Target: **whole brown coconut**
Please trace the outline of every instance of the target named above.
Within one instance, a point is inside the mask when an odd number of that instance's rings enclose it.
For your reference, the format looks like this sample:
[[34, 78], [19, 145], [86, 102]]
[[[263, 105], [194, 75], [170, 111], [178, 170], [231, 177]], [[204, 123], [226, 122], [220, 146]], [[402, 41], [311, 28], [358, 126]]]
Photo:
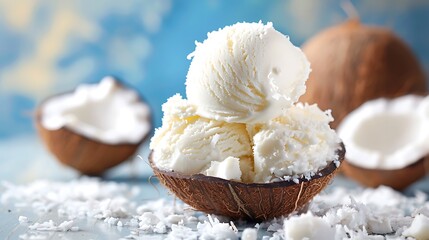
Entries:
[[[155, 174], [163, 185], [167, 187], [174, 195], [197, 210], [212, 214], [216, 214], [230, 217], [234, 219], [246, 219], [256, 221], [262, 221], [289, 214], [306, 206], [312, 199], [316, 195], [326, 187], [335, 175], [338, 169], [336, 163], [332, 162], [315, 174], [310, 180], [303, 178], [300, 179], [298, 184], [292, 180], [269, 183], [247, 183], [232, 181], [200, 174], [192, 175], [187, 175], [176, 172], [166, 171], [157, 168], [153, 162], [151, 153], [149, 157], [150, 164]], [[342, 143], [338, 153], [338, 160], [342, 163], [345, 153], [345, 149]]]
[[427, 93], [427, 87], [424, 72], [409, 47], [391, 31], [385, 28], [362, 25], [358, 20], [353, 19], [323, 31], [307, 41], [302, 48], [311, 64], [312, 72], [307, 82], [307, 93], [299, 100], [310, 103], [317, 103], [321, 109], [332, 109], [332, 114], [335, 120], [331, 125], [334, 129], [347, 114], [365, 102], [379, 97], [392, 98], [412, 93], [422, 95]]

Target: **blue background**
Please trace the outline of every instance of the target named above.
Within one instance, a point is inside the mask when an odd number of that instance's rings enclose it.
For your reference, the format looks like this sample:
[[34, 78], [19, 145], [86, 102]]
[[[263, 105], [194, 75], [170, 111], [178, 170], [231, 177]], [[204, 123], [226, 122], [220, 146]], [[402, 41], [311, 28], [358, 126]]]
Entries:
[[[294, 44], [300, 45], [307, 39], [323, 29], [346, 20], [347, 16], [341, 7], [341, 1], [330, 0], [326, 1], [313, 0], [269, 1], [245, 0], [237, 1], [198, 0], [182, 1], [166, 0], [120, 1], [16, 1], [0, 0], [0, 140], [23, 135], [34, 135], [33, 112], [39, 102], [50, 95], [69, 90], [84, 82], [96, 82], [106, 75], [115, 75], [137, 89], [151, 105], [156, 127], [160, 125], [162, 115], [160, 106], [169, 97], [178, 92], [184, 95], [186, 73], [190, 62], [186, 57], [195, 47], [194, 41], [203, 41], [206, 37], [207, 32], [241, 21], [272, 21], [276, 29], [289, 36]], [[353, 1], [363, 23], [389, 27], [410, 45], [427, 73], [429, 69], [429, 1], [423, 0], [406, 1], [398, 0]]]

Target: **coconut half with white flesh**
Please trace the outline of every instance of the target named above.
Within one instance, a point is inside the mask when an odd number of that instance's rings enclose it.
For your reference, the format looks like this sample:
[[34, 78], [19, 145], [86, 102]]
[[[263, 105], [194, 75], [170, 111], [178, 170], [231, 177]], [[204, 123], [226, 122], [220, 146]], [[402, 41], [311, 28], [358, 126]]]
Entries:
[[423, 97], [415, 95], [406, 95], [392, 100], [381, 98], [367, 102], [346, 116], [337, 129], [338, 134], [343, 141], [347, 148], [346, 159], [343, 168], [345, 174], [366, 186], [375, 187], [381, 185], [387, 185], [399, 190], [402, 190], [425, 175], [428, 165], [428, 161], [426, 157], [429, 153], [429, 97]]
[[36, 124], [39, 134], [47, 147], [61, 163], [72, 167], [84, 174], [93, 175], [99, 175], [108, 169], [130, 158], [149, 134], [152, 128], [150, 108], [134, 90], [126, 87], [112, 77], [105, 77], [97, 84], [83, 84], [77, 87], [74, 91], [51, 97], [41, 103], [37, 110], [36, 117]]
[[411, 48], [393, 32], [387, 28], [367, 25], [360, 23], [359, 19], [351, 19], [320, 32], [303, 44], [302, 49], [311, 64], [312, 71], [307, 82], [307, 91], [299, 100], [303, 102], [316, 103], [323, 109], [331, 109], [335, 121], [330, 124], [335, 129], [346, 115], [367, 101], [379, 98], [394, 98], [409, 94], [423, 95], [427, 93], [427, 86], [425, 74]]

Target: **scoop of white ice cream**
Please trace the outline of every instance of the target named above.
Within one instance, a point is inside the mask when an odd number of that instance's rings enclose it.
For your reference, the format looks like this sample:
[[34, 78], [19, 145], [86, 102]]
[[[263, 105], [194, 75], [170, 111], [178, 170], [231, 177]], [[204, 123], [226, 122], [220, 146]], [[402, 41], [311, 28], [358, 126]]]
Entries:
[[278, 116], [282, 109], [289, 108], [305, 91], [305, 84], [310, 71], [310, 65], [302, 51], [291, 43], [288, 38], [274, 29], [271, 22], [265, 25], [260, 23], [238, 23], [208, 34], [208, 38], [202, 43], [197, 42], [195, 51], [189, 55], [192, 60], [187, 76], [186, 85], [186, 91], [187, 97], [191, 103], [198, 106], [198, 114], [204, 117], [229, 122], [251, 123], [266, 122]]
[[[169, 99], [162, 107], [164, 114], [162, 127], [157, 129], [154, 136], [151, 141], [150, 148], [154, 150], [153, 155], [153, 161], [158, 168], [168, 170], [173, 170], [185, 174], [193, 174], [200, 173], [208, 169], [212, 161], [217, 161], [221, 162], [226, 159], [231, 157], [239, 159], [241, 161], [251, 161], [252, 150], [249, 137], [244, 124], [234, 123], [228, 123], [204, 118], [196, 115], [196, 110], [194, 106], [177, 94]], [[223, 171], [221, 168], [215, 171]], [[235, 180], [238, 175], [234, 175]]]
[[330, 128], [329, 124], [333, 119], [329, 111], [323, 112], [315, 105], [306, 105], [298, 103], [289, 109], [281, 116], [266, 124], [259, 124], [249, 127], [249, 132], [253, 135], [254, 153], [255, 182], [268, 182], [278, 178], [298, 176], [310, 177], [316, 172], [337, 158], [336, 151], [339, 146], [340, 140], [334, 130]]

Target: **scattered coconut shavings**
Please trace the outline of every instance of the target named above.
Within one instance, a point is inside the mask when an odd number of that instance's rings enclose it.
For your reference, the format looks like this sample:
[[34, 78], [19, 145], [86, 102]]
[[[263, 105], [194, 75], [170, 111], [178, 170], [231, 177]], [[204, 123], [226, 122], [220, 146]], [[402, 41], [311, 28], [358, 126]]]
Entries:
[[[51, 212], [66, 220], [58, 223], [51, 220], [43, 222], [33, 222], [26, 216], [18, 216], [19, 223], [28, 227], [29, 232], [18, 237], [22, 239], [45, 239], [51, 237], [47, 234], [54, 232], [87, 231], [78, 227], [76, 223], [82, 218], [90, 218], [110, 226], [129, 229], [130, 234], [121, 239], [157, 239], [161, 238], [174, 239], [240, 239], [254, 239], [277, 240], [306, 237], [310, 239], [377, 239], [429, 239], [429, 204], [426, 193], [417, 192], [415, 197], [407, 197], [387, 187], [380, 187], [376, 189], [354, 189], [336, 188], [331, 191], [320, 194], [311, 202], [306, 212], [255, 224], [242, 221], [231, 222], [227, 217], [208, 215], [195, 211], [183, 202], [160, 199], [153, 201], [136, 202], [140, 190], [126, 185], [112, 182], [105, 182], [95, 178], [82, 178], [69, 182], [37, 181], [27, 185], [15, 185], [3, 182], [4, 189], [0, 189], [1, 204], [11, 203], [18, 209], [29, 208], [38, 213]], [[315, 231], [319, 234], [312, 235]]]
[[418, 214], [414, 219], [410, 227], [408, 228], [403, 232], [403, 236], [412, 237], [416, 238], [417, 239], [429, 239], [429, 217], [425, 216], [421, 214]]
[[19, 216], [18, 220], [20, 224], [27, 223], [29, 222], [28, 217], [24, 216]]
[[247, 228], [243, 230], [241, 237], [242, 240], [256, 240], [258, 236], [257, 235], [257, 229], [253, 228]]
[[[420, 210], [418, 207], [423, 205], [426, 199], [422, 194], [418, 194], [413, 198], [408, 198], [393, 190], [387, 187], [380, 187], [376, 189], [359, 189], [351, 191], [339, 187], [329, 194], [322, 194], [315, 197], [314, 201], [310, 204], [308, 213], [298, 216], [293, 216], [285, 220], [284, 225], [286, 234], [293, 234], [292, 238], [306, 237], [309, 239], [387, 239], [391, 237], [398, 239], [406, 239], [401, 237], [401, 232], [411, 224], [413, 212]], [[317, 236], [305, 235], [293, 235], [297, 229], [304, 225], [303, 223], [309, 224], [314, 228], [316, 226], [323, 227], [316, 232], [320, 232]], [[330, 232], [334, 234], [323, 238], [321, 233]], [[299, 223], [294, 226], [290, 229], [295, 222]], [[306, 234], [301, 231], [300, 234]]]
[[192, 230], [191, 228], [179, 225], [173, 224], [171, 229], [172, 229], [170, 233], [168, 235], [166, 239], [177, 240], [175, 239], [190, 240], [196, 240], [198, 237], [198, 233]]
[[164, 223], [160, 222], [159, 221], [153, 229], [153, 232], [156, 233], [162, 234], [167, 233], [167, 227]]
[[118, 218], [110, 217], [106, 218], [105, 217], [104, 222], [105, 222], [112, 226], [118, 225], [117, 224], [119, 220]]
[[231, 224], [225, 223], [221, 223], [218, 218], [214, 218], [210, 215], [208, 215], [209, 222], [205, 221], [204, 223], [198, 223], [197, 228], [198, 232], [200, 235], [200, 239], [229, 239], [231, 240], [238, 239], [237, 229], [233, 223]]
[[65, 221], [61, 223], [58, 225], [51, 220], [49, 220], [49, 221], [41, 223], [37, 223], [37, 222], [29, 226], [28, 228], [32, 230], [43, 231], [57, 231], [61, 232], [70, 231], [79, 231], [79, 228], [76, 226], [74, 226], [74, 222], [73, 220], [69, 221]]
[[293, 216], [284, 222], [284, 232], [286, 239], [335, 239], [335, 230], [328, 222], [323, 219], [319, 217], [314, 216], [311, 212], [297, 216]]
[[27, 186], [21, 186], [8, 183], [2, 183], [6, 190], [1, 196], [0, 201], [3, 203], [13, 200], [16, 207], [30, 207], [39, 213], [46, 213], [55, 209], [60, 216], [68, 216], [70, 219], [80, 217], [91, 216], [101, 220], [110, 217], [126, 217], [128, 210], [134, 208], [133, 203], [126, 199], [135, 197], [138, 193], [136, 189], [131, 189], [124, 184], [102, 182], [98, 179], [94, 178], [82, 178], [67, 183], [46, 181], [42, 180], [34, 182]]
[[[337, 169], [340, 166], [341, 162], [337, 159], [333, 161]], [[338, 156], [338, 155], [337, 155]], [[338, 158], [338, 157], [337, 158]]]
[[[297, 184], [299, 184], [301, 179], [311, 180], [312, 179], [316, 176], [322, 177], [323, 175], [320, 171], [319, 173], [315, 172], [305, 172], [307, 173], [300, 174], [288, 175], [281, 177], [272, 177], [274, 178], [270, 181], [273, 182], [288, 181], [292, 181]], [[338, 160], [334, 160], [334, 163], [338, 169], [339, 165], [340, 167], [340, 161]]]

